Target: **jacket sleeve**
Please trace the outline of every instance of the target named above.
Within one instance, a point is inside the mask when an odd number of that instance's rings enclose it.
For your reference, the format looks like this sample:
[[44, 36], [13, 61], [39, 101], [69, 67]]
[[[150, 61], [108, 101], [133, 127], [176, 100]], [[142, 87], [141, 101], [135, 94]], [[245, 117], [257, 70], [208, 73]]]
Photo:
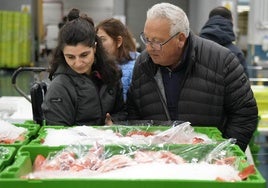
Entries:
[[244, 71], [248, 77], [249, 75], [248, 74], [248, 70], [246, 60], [244, 55], [241, 51], [241, 53], [238, 53], [237, 56], [240, 62], [244, 69]]
[[224, 124], [225, 128], [223, 134], [224, 137], [229, 138], [237, 138], [237, 145], [244, 151], [249, 143], [252, 136], [257, 127], [258, 117], [258, 111], [256, 102], [252, 91], [250, 85], [250, 83], [242, 67], [237, 58], [233, 57], [235, 56], [230, 54], [226, 57], [225, 62], [226, 62], [224, 70], [225, 93], [224, 94], [224, 106], [225, 112], [227, 119]]
[[137, 59], [134, 67], [133, 70], [132, 78], [130, 86], [127, 93], [127, 102], [126, 100], [127, 108], [127, 119], [130, 120], [136, 120], [140, 119], [139, 110], [137, 109], [141, 109], [136, 105], [138, 105], [138, 101], [137, 101], [139, 97], [138, 96], [139, 93], [137, 92], [139, 87], [140, 87], [138, 80], [138, 79], [140, 75], [140, 64], [142, 60], [143, 55], [140, 55]]
[[55, 82], [52, 82], [49, 87], [45, 96], [44, 101], [42, 105], [42, 108], [46, 122], [46, 124], [51, 125], [73, 125], [75, 121], [75, 113], [76, 111], [75, 106], [75, 102], [74, 98], [76, 94], [75, 89], [72, 91], [71, 89], [60, 83], [55, 80]]
[[118, 82], [116, 90], [117, 90], [116, 95], [116, 101], [115, 99], [116, 102], [114, 106], [113, 111], [111, 114], [112, 118], [112, 120], [116, 125], [116, 122], [122, 121], [126, 120], [127, 114], [126, 109], [126, 105], [124, 101], [123, 94], [123, 88], [121, 82]]

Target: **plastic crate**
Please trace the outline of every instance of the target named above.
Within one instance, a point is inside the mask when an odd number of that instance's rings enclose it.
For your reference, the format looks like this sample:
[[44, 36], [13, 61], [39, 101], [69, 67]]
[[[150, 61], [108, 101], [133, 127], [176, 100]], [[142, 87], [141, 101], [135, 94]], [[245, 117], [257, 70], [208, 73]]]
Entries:
[[[170, 128], [171, 127], [163, 126], [93, 126], [94, 128], [104, 130], [112, 130], [123, 135], [125, 135], [130, 132], [133, 131], [144, 131], [150, 133], [155, 132], [159, 132], [164, 131]], [[194, 132], [204, 134], [206, 135], [211, 139], [215, 141], [220, 141], [225, 140], [222, 136], [221, 132], [215, 127], [192, 127], [194, 128]], [[47, 134], [47, 129], [67, 129], [71, 127], [63, 126], [50, 126], [46, 125], [48, 126], [42, 126], [39, 131], [36, 139], [32, 140], [29, 144], [38, 144], [36, 145], [42, 144], [43, 139], [45, 139]]]
[[29, 123], [20, 124], [14, 123], [15, 126], [20, 127], [26, 128], [28, 131], [25, 136], [25, 139], [22, 141], [16, 141], [13, 143], [12, 144], [8, 144], [0, 143], [0, 146], [7, 146], [16, 147], [14, 148], [18, 149], [22, 146], [29, 143], [32, 139], [34, 139], [38, 132], [40, 128], [40, 125], [39, 124]]
[[[60, 187], [71, 188], [83, 188], [88, 186], [93, 187], [97, 187], [102, 188], [107, 187], [138, 188], [136, 187], [157, 188], [167, 187], [171, 188], [180, 187], [194, 188], [198, 187], [221, 188], [265, 188], [266, 182], [258, 171], [256, 171], [256, 174], [249, 176], [248, 180], [236, 182], [223, 182], [203, 180], [178, 180], [174, 179], [170, 180], [158, 179], [149, 180], [145, 179], [133, 179], [129, 180], [125, 179], [97, 179], [87, 178], [81, 179], [77, 178], [63, 179], [20, 179], [19, 177], [23, 176], [32, 171], [32, 165], [33, 161], [38, 154], [43, 154], [41, 155], [47, 156], [49, 152], [58, 151], [64, 147], [49, 147], [35, 146], [27, 145], [20, 148], [16, 157], [16, 161], [10, 166], [3, 171], [0, 175], [0, 187], [22, 187], [35, 188], [33, 187], [43, 188], [47, 187], [54, 188]], [[179, 151], [183, 151], [190, 146], [180, 145], [170, 145], [168, 149], [172, 151], [177, 151], [180, 155]], [[236, 146], [231, 149], [235, 155], [240, 156], [243, 160], [244, 156], [242, 151]], [[110, 150], [114, 151], [114, 155], [123, 148], [118, 146], [104, 146], [109, 147]], [[239, 166], [243, 168], [246, 164], [241, 162]], [[200, 153], [196, 153], [196, 156], [200, 155]], [[208, 149], [211, 148], [207, 144]]]
[[0, 172], [6, 167], [12, 163], [15, 155], [16, 153], [16, 149], [15, 147], [1, 146], [0, 147]]
[[268, 123], [268, 87], [266, 86], [252, 86], [252, 89], [254, 93], [254, 96], [256, 100], [258, 107], [259, 116], [261, 117], [260, 121], [259, 122], [259, 127], [267, 127]]

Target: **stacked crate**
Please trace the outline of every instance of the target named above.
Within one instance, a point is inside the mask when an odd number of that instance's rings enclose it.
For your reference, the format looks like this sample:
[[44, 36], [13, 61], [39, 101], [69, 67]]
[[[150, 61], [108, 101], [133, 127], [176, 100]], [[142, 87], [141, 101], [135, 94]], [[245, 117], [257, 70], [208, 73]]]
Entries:
[[[21, 127], [27, 129], [27, 132], [24, 136], [24, 140], [18, 140], [13, 143], [9, 144], [2, 142], [2, 140], [0, 140], [0, 172], [13, 163], [15, 156], [16, 155], [18, 150], [23, 146], [27, 145], [32, 139], [34, 139], [38, 132], [40, 128], [40, 125], [30, 121], [26, 121], [23, 123], [16, 123], [12, 124], [15, 125], [17, 127]], [[0, 125], [0, 130], [1, 128], [1, 123]]]
[[0, 11], [0, 24], [1, 22], [0, 31], [0, 68], [16, 68], [22, 66], [26, 66], [30, 65], [31, 61], [31, 40], [32, 42], [31, 35], [31, 18], [30, 14], [13, 11]]

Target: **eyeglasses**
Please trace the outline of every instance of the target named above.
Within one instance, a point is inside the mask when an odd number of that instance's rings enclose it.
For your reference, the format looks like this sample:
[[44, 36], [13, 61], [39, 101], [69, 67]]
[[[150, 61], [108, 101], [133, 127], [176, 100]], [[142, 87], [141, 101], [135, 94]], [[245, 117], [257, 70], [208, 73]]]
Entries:
[[160, 42], [156, 42], [150, 41], [145, 37], [144, 32], [141, 32], [140, 37], [141, 41], [146, 45], [149, 45], [150, 43], [150, 45], [153, 49], [158, 51], [162, 50], [162, 46], [166, 44], [172, 39], [180, 33], [181, 32], [178, 32], [165, 41], [161, 43]]

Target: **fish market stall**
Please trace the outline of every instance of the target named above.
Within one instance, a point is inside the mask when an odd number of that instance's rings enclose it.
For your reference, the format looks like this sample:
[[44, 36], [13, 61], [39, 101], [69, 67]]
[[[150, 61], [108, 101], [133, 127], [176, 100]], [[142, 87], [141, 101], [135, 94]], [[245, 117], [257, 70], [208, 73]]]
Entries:
[[[266, 182], [254, 165], [248, 163], [245, 154], [235, 143], [235, 139], [224, 139], [220, 136], [220, 132], [216, 128], [206, 127], [191, 127], [189, 121], [178, 125], [169, 127], [159, 126], [108, 126], [84, 127], [45, 126], [41, 127], [35, 138], [20, 148], [17, 153], [14, 162], [4, 169], [0, 174], [0, 187], [36, 187], [40, 188], [45, 187], [74, 187], [79, 188], [87, 185], [101, 187], [138, 187], [159, 188], [164, 186], [171, 187], [176, 187], [185, 186], [189, 187], [242, 188], [265, 188]], [[68, 135], [68, 139], [64, 138], [63, 134]]]

